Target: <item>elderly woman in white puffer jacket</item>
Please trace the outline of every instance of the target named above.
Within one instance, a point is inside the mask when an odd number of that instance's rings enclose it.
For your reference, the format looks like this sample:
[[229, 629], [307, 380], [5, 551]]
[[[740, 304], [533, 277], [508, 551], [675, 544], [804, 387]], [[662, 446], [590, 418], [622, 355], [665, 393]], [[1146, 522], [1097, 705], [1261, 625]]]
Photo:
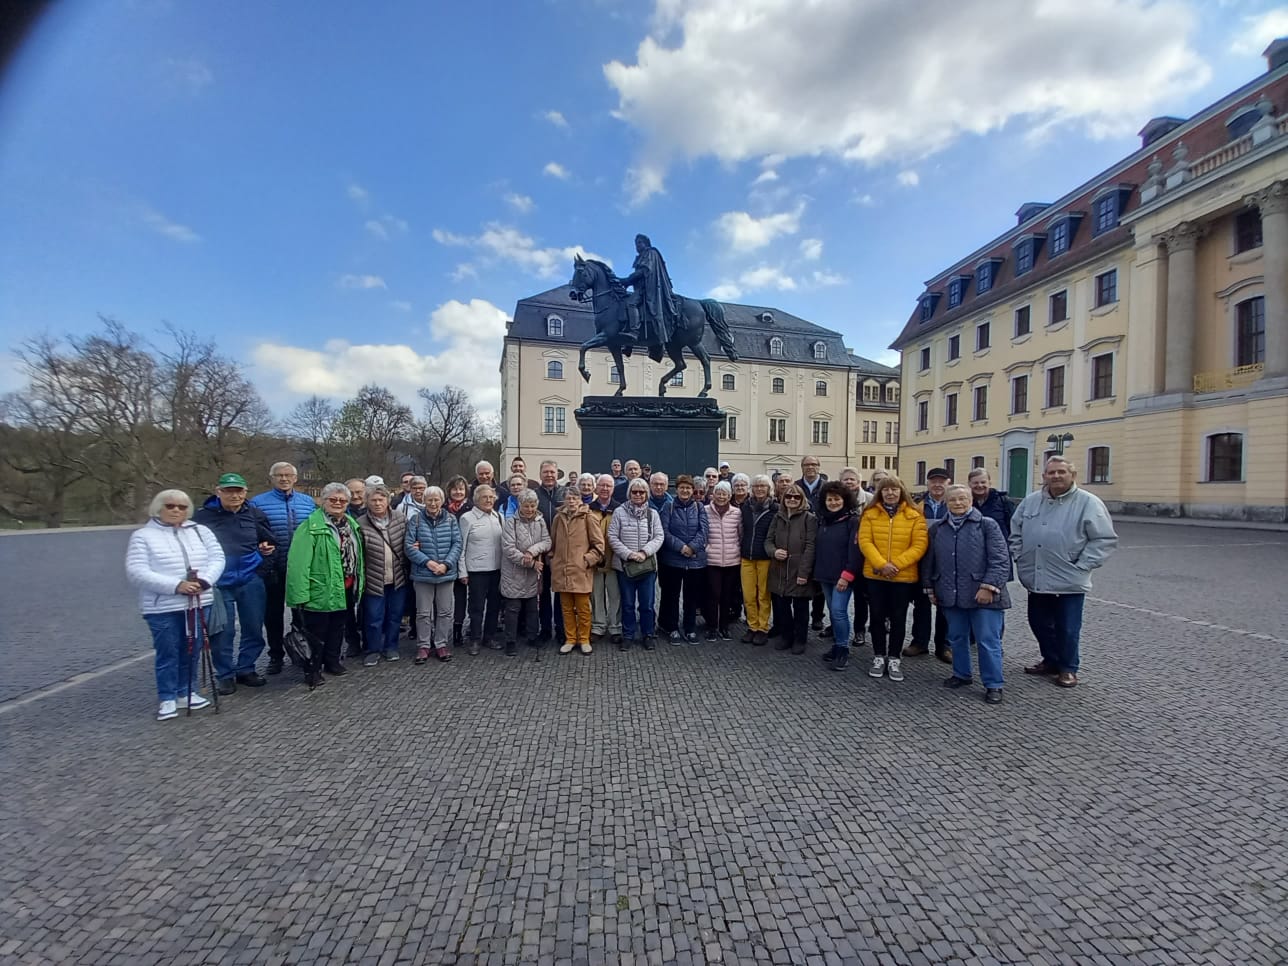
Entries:
[[[159, 702], [158, 721], [176, 717], [180, 705], [194, 710], [206, 707], [210, 702], [199, 694], [196, 685], [202, 622], [209, 620], [214, 587], [223, 572], [226, 558], [215, 535], [206, 527], [192, 522], [193, 503], [185, 492], [170, 488], [155, 495], [150, 506], [150, 521], [130, 536], [126, 559], [127, 580], [139, 589], [140, 609], [152, 635], [155, 652], [155, 674]], [[187, 642], [191, 636], [194, 640], [191, 653]]]
[[497, 632], [501, 606], [500, 574], [502, 554], [501, 535], [502, 519], [495, 509], [496, 492], [489, 484], [478, 484], [473, 495], [473, 507], [459, 516], [462, 539], [462, 549], [458, 564], [459, 580], [467, 586], [469, 626], [468, 653], [472, 656], [478, 655], [481, 645], [494, 647], [493, 639]]

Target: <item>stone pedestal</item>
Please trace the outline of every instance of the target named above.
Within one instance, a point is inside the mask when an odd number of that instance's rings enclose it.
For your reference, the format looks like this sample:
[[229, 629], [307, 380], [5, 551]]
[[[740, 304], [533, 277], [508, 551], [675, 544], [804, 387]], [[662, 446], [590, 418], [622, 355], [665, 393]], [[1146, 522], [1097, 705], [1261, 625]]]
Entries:
[[669, 475], [673, 481], [681, 473], [701, 473], [705, 467], [718, 465], [719, 431], [726, 418], [715, 399], [686, 397], [588, 396], [574, 413], [581, 430], [581, 469], [596, 473], [608, 472], [613, 459], [635, 459]]

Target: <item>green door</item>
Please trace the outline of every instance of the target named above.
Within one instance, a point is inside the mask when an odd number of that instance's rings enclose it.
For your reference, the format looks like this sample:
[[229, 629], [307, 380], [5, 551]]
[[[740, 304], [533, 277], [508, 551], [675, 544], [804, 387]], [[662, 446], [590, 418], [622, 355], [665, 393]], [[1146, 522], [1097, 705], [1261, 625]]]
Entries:
[[1029, 454], [1027, 448], [1011, 448], [1008, 454], [1008, 494], [1015, 499], [1022, 499], [1028, 493], [1028, 472]]

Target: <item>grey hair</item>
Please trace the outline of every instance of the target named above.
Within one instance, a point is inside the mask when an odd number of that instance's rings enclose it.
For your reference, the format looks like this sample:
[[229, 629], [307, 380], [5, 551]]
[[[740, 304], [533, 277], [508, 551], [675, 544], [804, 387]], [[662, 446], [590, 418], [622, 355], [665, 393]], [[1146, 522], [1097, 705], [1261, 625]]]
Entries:
[[732, 496], [732, 486], [726, 481], [720, 481], [711, 488], [712, 493], [721, 492], [725, 492]]
[[968, 496], [972, 495], [967, 484], [955, 483], [949, 485], [945, 491], [945, 499], [955, 493], [959, 493]]
[[298, 470], [293, 464], [284, 461], [280, 461], [272, 464], [269, 472], [270, 478], [275, 475], [281, 470], [287, 468], [298, 475]]
[[539, 500], [537, 492], [531, 489], [527, 489], [519, 496], [518, 501], [520, 505], [529, 504], [538, 504]]
[[614, 477], [610, 474], [605, 473], [599, 475], [596, 479], [596, 484], [603, 480], [607, 479], [610, 483], [615, 485], [616, 481]]
[[367, 495], [368, 499], [375, 496], [382, 495], [388, 498], [391, 496], [389, 488], [383, 484], [376, 484], [370, 488]]
[[718, 475], [718, 468], [709, 466], [704, 471], [702, 475], [704, 476], [709, 473], [714, 473]]
[[633, 478], [628, 485], [628, 494], [633, 491], [640, 490], [647, 493], [649, 490], [649, 484], [641, 477]]
[[518, 480], [521, 486], [526, 486], [527, 480], [525, 475], [516, 473], [511, 475], [507, 480], [507, 486], [513, 485], [516, 480]]
[[476, 463], [475, 470], [476, 477], [479, 473], [485, 466], [490, 471], [494, 471], [494, 468], [490, 462], [485, 460], [481, 460]]
[[187, 493], [181, 490], [172, 488], [160, 491], [153, 497], [149, 505], [149, 516], [154, 517], [158, 516], [166, 501], [175, 502], [181, 499], [187, 504], [186, 519], [191, 519], [194, 511], [193, 504]]
[[365, 488], [366, 483], [365, 479], [356, 477], [345, 481], [345, 485], [352, 489], [352, 484], [357, 483], [362, 483]]
[[431, 496], [436, 495], [442, 501], [446, 502], [445, 494], [441, 488], [437, 486], [430, 486], [426, 489], [424, 497], [427, 502]]
[[660, 471], [655, 471], [649, 478], [650, 483], [660, 478], [664, 482], [669, 483], [669, 478], [667, 474]]
[[971, 480], [981, 476], [988, 478], [989, 474], [986, 468], [982, 467], [974, 467], [968, 474], [968, 480]]
[[589, 481], [594, 486], [597, 481], [595, 475], [590, 473], [583, 473], [578, 476], [577, 481], [578, 486], [585, 482]]
[[1055, 454], [1047, 458], [1043, 465], [1044, 470], [1053, 463], [1060, 463], [1068, 467], [1070, 473], [1076, 475], [1077, 469], [1076, 464], [1071, 460], [1065, 456], [1059, 454]]
[[476, 502], [481, 496], [491, 496], [495, 499], [496, 492], [490, 485], [484, 484], [479, 484], [474, 491], [474, 498]]
[[347, 502], [352, 498], [352, 494], [350, 490], [344, 483], [336, 482], [332, 482], [324, 486], [320, 494], [320, 500], [324, 501], [329, 497], [337, 493], [343, 493]]
[[733, 485], [742, 482], [750, 486], [751, 480], [747, 473], [739, 472], [733, 475], [730, 481]]
[[419, 483], [422, 484], [427, 484], [427, 480], [425, 476], [417, 475], [411, 479], [411, 485], [414, 486]]
[[757, 474], [751, 481], [752, 486], [761, 485], [766, 485], [772, 490], [774, 484], [770, 476], [766, 474]]

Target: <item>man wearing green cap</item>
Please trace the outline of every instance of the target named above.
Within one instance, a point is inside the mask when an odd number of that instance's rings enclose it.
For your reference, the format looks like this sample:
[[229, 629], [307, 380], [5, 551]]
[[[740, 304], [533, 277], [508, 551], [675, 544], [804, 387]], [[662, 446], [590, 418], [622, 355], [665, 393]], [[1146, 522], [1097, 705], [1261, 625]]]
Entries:
[[[211, 649], [219, 694], [232, 694], [238, 683], [251, 687], [261, 687], [267, 682], [256, 670], [256, 663], [265, 648], [263, 632], [266, 603], [265, 585], [259, 571], [265, 557], [275, 551], [273, 532], [263, 511], [247, 502], [247, 483], [239, 473], [225, 473], [219, 477], [215, 493], [194, 516], [194, 521], [206, 526], [214, 533], [226, 557], [226, 567], [217, 584], [226, 609], [227, 618], [223, 630], [211, 638]], [[241, 639], [239, 653], [234, 661], [235, 617], [240, 617]]]

